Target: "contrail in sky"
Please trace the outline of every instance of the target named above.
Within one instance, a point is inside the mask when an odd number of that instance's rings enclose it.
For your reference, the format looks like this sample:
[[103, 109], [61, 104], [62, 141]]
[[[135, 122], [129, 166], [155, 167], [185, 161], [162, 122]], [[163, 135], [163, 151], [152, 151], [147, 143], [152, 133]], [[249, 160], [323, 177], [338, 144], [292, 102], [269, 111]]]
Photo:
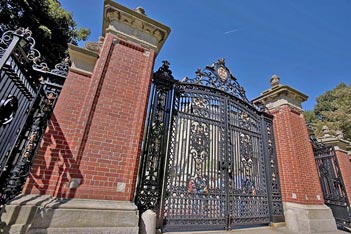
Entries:
[[240, 31], [240, 29], [235, 29], [228, 31], [224, 32], [224, 34], [227, 34], [235, 32]]

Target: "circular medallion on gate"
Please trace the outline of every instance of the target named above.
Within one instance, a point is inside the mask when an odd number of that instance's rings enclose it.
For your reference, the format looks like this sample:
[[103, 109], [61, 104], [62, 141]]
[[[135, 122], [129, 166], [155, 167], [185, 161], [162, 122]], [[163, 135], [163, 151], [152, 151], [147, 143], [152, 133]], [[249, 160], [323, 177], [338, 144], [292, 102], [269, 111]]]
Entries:
[[217, 72], [223, 83], [224, 82], [228, 79], [227, 78], [228, 74], [225, 68], [223, 67], [219, 67], [217, 70]]
[[13, 120], [14, 117], [18, 108], [18, 100], [15, 96], [9, 95], [5, 100], [1, 100], [0, 103], [0, 125], [5, 125], [9, 123]]

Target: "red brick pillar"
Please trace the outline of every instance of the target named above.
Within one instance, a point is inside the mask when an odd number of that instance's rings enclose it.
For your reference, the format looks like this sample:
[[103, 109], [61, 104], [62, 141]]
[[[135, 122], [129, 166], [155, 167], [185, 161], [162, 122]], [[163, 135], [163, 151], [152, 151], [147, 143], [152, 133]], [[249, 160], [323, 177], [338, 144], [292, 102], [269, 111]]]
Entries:
[[[88, 43], [84, 49], [71, 45], [69, 49], [72, 65], [48, 128], [35, 161], [24, 191], [28, 201], [37, 200], [45, 201], [45, 207], [51, 210], [50, 216], [39, 219], [50, 219], [49, 223], [32, 224], [32, 229], [39, 232], [43, 229], [53, 228], [59, 233], [58, 228], [88, 228], [99, 228], [111, 227], [108, 233], [137, 232], [138, 222], [136, 207], [132, 202], [135, 188], [149, 92], [152, 77], [154, 60], [170, 32], [169, 28], [147, 17], [142, 9], [135, 11], [131, 10], [111, 1], [106, 0], [104, 6], [103, 38], [97, 43]], [[56, 200], [48, 201], [52, 198], [67, 198], [63, 202]]]
[[338, 149], [336, 149], [336, 155], [339, 163], [340, 169], [344, 183], [348, 199], [349, 199], [350, 202], [351, 196], [351, 179], [350, 181], [351, 175], [351, 166], [350, 157], [351, 153], [349, 150], [348, 152], [344, 150]]
[[[301, 106], [302, 102], [307, 100], [307, 96], [296, 90], [288, 86], [280, 84], [280, 78], [274, 74], [271, 79], [271, 88], [263, 92], [260, 97], [256, 98], [253, 102], [264, 104], [268, 109], [270, 113], [274, 115], [274, 128], [277, 157], [284, 211], [287, 227], [293, 231], [300, 233], [312, 233], [317, 231], [334, 230], [336, 229], [335, 221], [329, 208], [324, 205], [323, 197], [320, 184], [312, 147], [309, 139], [309, 135]], [[321, 219], [323, 219], [325, 225], [320, 225]], [[317, 212], [320, 217], [315, 216]]]

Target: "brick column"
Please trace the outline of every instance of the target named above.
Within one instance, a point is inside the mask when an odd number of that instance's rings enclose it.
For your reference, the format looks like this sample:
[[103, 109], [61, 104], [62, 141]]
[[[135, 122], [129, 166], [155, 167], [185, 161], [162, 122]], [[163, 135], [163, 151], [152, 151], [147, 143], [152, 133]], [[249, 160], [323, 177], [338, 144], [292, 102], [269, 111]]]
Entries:
[[26, 221], [33, 233], [49, 230], [53, 233], [77, 233], [92, 233], [91, 229], [99, 233], [138, 233], [138, 213], [132, 201], [134, 194], [150, 86], [155, 58], [170, 32], [169, 28], [147, 17], [142, 9], [131, 10], [109, 0], [105, 0], [104, 9], [103, 36], [98, 43], [88, 43], [84, 49], [70, 44], [69, 49], [72, 65], [40, 149], [33, 165], [32, 171], [24, 190], [27, 195], [12, 203], [13, 206], [30, 206], [31, 208], [45, 205], [46, 212], [40, 214], [32, 211], [32, 221]]
[[[274, 74], [271, 79], [271, 88], [263, 92], [259, 97], [254, 100], [254, 103], [266, 106], [270, 113], [274, 115], [274, 129], [277, 154], [278, 167], [280, 175], [281, 190], [284, 207], [284, 214], [286, 219], [287, 227], [292, 231], [300, 233], [317, 233], [336, 229], [335, 221], [330, 210], [324, 203], [313, 152], [301, 105], [302, 102], [307, 100], [307, 96], [296, 90], [288, 86], [280, 84], [280, 78]], [[322, 218], [325, 225], [320, 224]], [[315, 216], [318, 212], [319, 217]]]

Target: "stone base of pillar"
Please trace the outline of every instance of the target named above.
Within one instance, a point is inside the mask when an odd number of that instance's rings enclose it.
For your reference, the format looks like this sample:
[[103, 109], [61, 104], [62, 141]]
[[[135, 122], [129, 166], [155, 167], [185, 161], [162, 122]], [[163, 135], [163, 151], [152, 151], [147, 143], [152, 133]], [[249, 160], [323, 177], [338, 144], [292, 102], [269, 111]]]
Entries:
[[126, 234], [138, 234], [139, 230], [138, 224], [139, 220], [139, 214], [137, 208], [133, 203], [124, 201], [112, 201], [84, 199], [56, 199], [49, 196], [29, 195], [24, 195], [11, 202], [3, 208], [1, 215], [1, 230], [5, 233], [14, 233], [23, 234], [21, 233], [39, 234], [43, 233], [48, 234], [62, 234], [69, 233], [75, 234], [82, 233], [87, 234], [94, 233], [109, 234], [107, 233]]
[[283, 202], [285, 219], [287, 229], [292, 232], [297, 233], [303, 234], [312, 233], [326, 233], [335, 232], [337, 229], [335, 220], [332, 213], [331, 209], [325, 205], [306, 205], [288, 202]]

